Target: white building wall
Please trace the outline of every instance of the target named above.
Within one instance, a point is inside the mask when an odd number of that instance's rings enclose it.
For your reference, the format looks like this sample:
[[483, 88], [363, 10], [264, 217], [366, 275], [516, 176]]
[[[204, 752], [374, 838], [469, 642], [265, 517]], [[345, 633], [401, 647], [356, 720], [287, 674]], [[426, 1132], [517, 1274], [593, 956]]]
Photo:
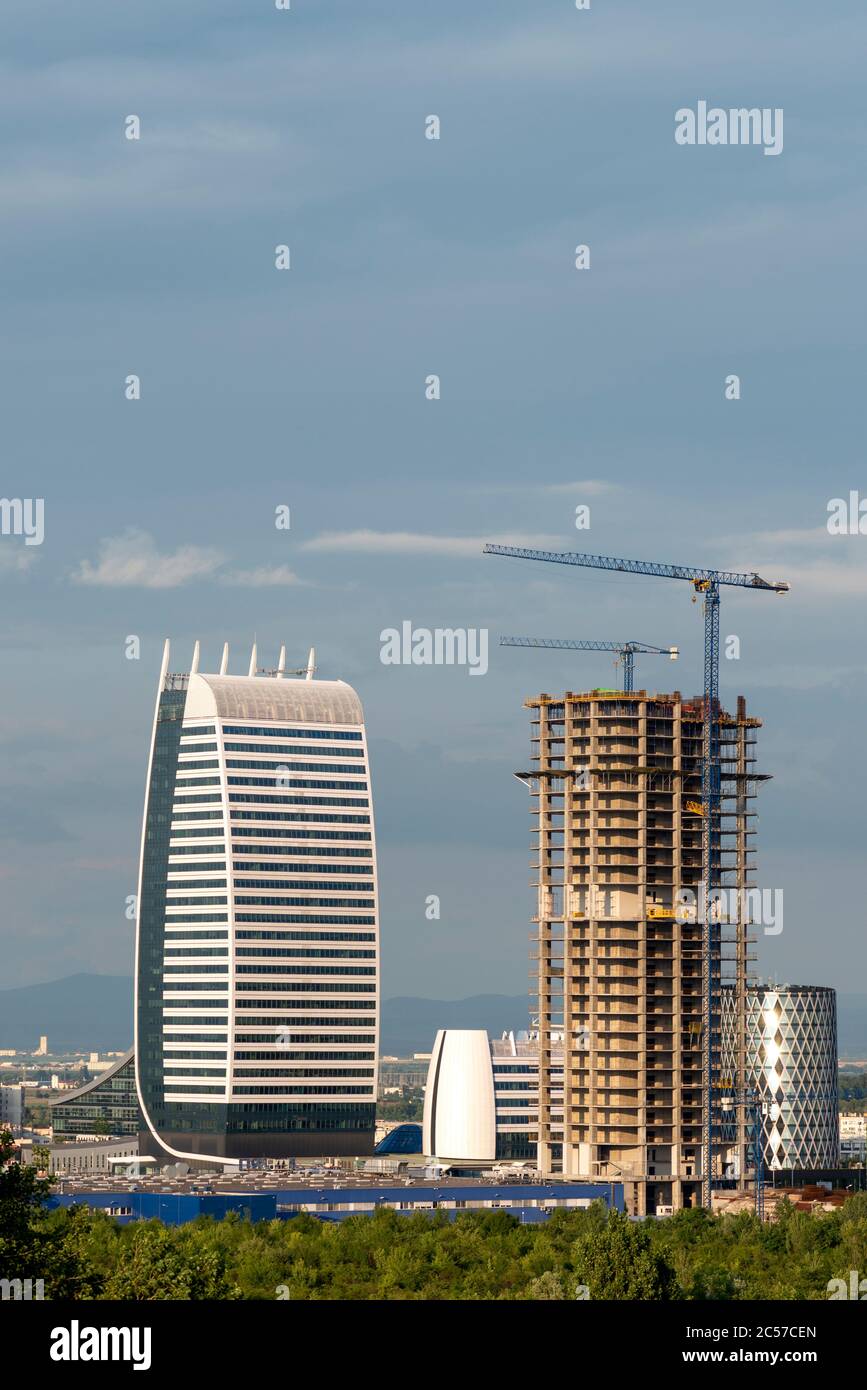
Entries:
[[492, 1162], [496, 1159], [496, 1118], [494, 1084], [490, 1047], [486, 1031], [481, 1030], [439, 1030], [431, 1057], [425, 1096], [423, 1143], [425, 1153], [442, 1160]]

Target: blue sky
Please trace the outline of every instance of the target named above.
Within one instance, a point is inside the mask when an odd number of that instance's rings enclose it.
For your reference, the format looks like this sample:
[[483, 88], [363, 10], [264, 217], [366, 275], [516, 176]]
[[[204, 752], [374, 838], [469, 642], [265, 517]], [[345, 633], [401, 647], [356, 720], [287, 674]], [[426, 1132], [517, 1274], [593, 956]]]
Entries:
[[[0, 82], [2, 236], [4, 496], [45, 497], [45, 544], [0, 537], [3, 780], [0, 813], [4, 985], [34, 983], [76, 970], [131, 971], [133, 933], [123, 908], [135, 884], [147, 743], [162, 641], [171, 636], [179, 667], [200, 637], [206, 669], [230, 640], [233, 670], [245, 671], [254, 632], [264, 661], [285, 641], [294, 665], [315, 642], [321, 675], [352, 681], [364, 700], [372, 747], [382, 890], [385, 992], [448, 996], [525, 989], [530, 912], [528, 798], [511, 773], [529, 764], [528, 694], [616, 681], [609, 657], [497, 650], [499, 632], [641, 640], [681, 646], [679, 666], [639, 657], [639, 682], [694, 692], [701, 682], [701, 614], [685, 586], [482, 557], [484, 539], [751, 570], [792, 582], [786, 598], [724, 592], [722, 631], [741, 637], [741, 660], [722, 662], [722, 695], [763, 717], [759, 884], [785, 890], [785, 932], [760, 942], [762, 968], [780, 978], [866, 992], [863, 873], [866, 538], [827, 535], [827, 500], [866, 487], [863, 423], [867, 220], [862, 63], [867, 24], [861, 4], [593, 2], [583, 14], [566, 0], [307, 4], [278, 13], [268, 0], [152, 0], [146, 5], [6, 0]], [[408, 619], [418, 626], [486, 627], [492, 634], [490, 673], [381, 665], [379, 632]], [[784, 108], [785, 151], [676, 146], [674, 111], [697, 103]], [[292, 270], [274, 270], [276, 244], [291, 245]], [[123, 399], [127, 374], [141, 376], [142, 400]], [[573, 268], [577, 243], [591, 245], [591, 270]], [[591, 505], [590, 530], [574, 530], [576, 504]], [[425, 896], [441, 896], [442, 920], [425, 920]], [[741, 400], [724, 400], [727, 374], [741, 376]], [[289, 533], [272, 525], [278, 504], [293, 510]], [[141, 661], [124, 659], [126, 635], [141, 637]], [[441, 117], [441, 140], [423, 138], [428, 114]], [[426, 401], [424, 380], [440, 375], [442, 399]], [[136, 113], [141, 141], [124, 140], [124, 119]]]

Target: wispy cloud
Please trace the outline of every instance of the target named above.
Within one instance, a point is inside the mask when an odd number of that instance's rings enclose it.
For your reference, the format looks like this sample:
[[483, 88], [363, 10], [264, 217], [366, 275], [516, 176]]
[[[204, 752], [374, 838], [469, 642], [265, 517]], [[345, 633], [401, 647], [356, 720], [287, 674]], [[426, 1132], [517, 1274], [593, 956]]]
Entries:
[[5, 538], [0, 541], [0, 574], [17, 573], [23, 573], [29, 570], [37, 558], [33, 547], [25, 547], [23, 540], [9, 538]]
[[541, 548], [563, 547], [562, 536], [542, 535], [523, 535], [459, 537], [409, 532], [384, 532], [369, 530], [357, 530], [344, 532], [324, 532], [301, 544], [304, 551], [328, 553], [402, 554], [452, 556], [480, 556], [486, 542]]
[[251, 588], [262, 588], [301, 585], [307, 582], [301, 579], [286, 565], [264, 566], [251, 569], [224, 573], [220, 577], [220, 581], [225, 584]]
[[581, 481], [567, 482], [545, 485], [540, 489], [544, 494], [563, 495], [600, 496], [621, 490], [620, 485], [603, 480], [591, 479]]
[[119, 536], [100, 541], [97, 561], [82, 560], [73, 575], [73, 582], [84, 585], [111, 587], [138, 587], [150, 589], [174, 588], [213, 575], [223, 562], [223, 556], [214, 549], [186, 544], [171, 552], [159, 552], [151, 534], [130, 527]]
[[584, 497], [600, 496], [623, 491], [621, 485], [609, 481], [597, 479], [588, 479], [546, 484], [529, 483], [525, 484], [494, 484], [472, 489], [473, 493], [485, 495], [499, 495], [532, 494], [544, 496], [559, 495], [574, 495]]
[[787, 528], [759, 531], [743, 536], [728, 536], [715, 543], [715, 547], [726, 551], [726, 567], [755, 570], [768, 580], [783, 579], [789, 582], [794, 596], [818, 597], [861, 598], [867, 595], [867, 536], [833, 536], [822, 526], [807, 528]]

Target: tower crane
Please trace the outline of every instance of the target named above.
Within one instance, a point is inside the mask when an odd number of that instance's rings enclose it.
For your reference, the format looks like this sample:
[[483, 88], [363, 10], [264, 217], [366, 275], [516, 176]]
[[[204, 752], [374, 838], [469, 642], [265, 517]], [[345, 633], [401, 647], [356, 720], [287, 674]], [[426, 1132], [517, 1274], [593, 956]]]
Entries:
[[712, 905], [715, 900], [715, 864], [720, 837], [721, 770], [719, 738], [719, 624], [721, 587], [728, 586], [785, 594], [791, 586], [785, 581], [766, 581], [755, 572], [743, 573], [578, 553], [565, 553], [491, 543], [485, 544], [483, 553], [647, 576], [677, 579], [692, 583], [695, 598], [701, 593], [704, 601], [704, 707], [702, 773], [702, 856], [706, 903], [703, 926], [702, 1075], [704, 1096], [701, 1151], [702, 1204], [708, 1209], [712, 1207], [713, 1095], [713, 1028], [717, 1012], [714, 986]]
[[623, 666], [623, 692], [632, 692], [634, 688], [634, 653], [643, 653], [668, 655], [671, 660], [677, 659], [679, 652], [677, 647], [662, 647], [636, 642], [609, 642], [588, 640], [556, 639], [506, 636], [499, 639], [499, 645], [526, 648], [565, 649], [589, 651], [604, 651], [617, 653]]

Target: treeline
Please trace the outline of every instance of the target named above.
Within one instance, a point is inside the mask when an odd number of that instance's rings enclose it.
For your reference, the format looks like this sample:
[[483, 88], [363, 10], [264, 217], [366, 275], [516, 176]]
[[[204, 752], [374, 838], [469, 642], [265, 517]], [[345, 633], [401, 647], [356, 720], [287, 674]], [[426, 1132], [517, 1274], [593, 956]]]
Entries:
[[452, 1222], [443, 1214], [402, 1216], [390, 1209], [329, 1224], [306, 1215], [255, 1225], [231, 1215], [220, 1222], [205, 1218], [176, 1229], [144, 1221], [125, 1225], [82, 1206], [45, 1213], [44, 1202], [51, 1185], [10, 1160], [0, 1135], [0, 1278], [44, 1279], [46, 1298], [149, 1300], [301, 1299], [342, 1300], [734, 1299], [827, 1299], [830, 1279], [849, 1282], [852, 1269], [867, 1277], [867, 1194], [854, 1195], [839, 1211], [814, 1217], [782, 1201], [777, 1222], [762, 1226], [751, 1214], [711, 1217], [702, 1210], [687, 1210], [665, 1221], [631, 1222], [597, 1204], [585, 1211], [557, 1212], [543, 1225], [522, 1225], [506, 1212], [462, 1213]]
[[420, 1087], [406, 1087], [401, 1095], [380, 1097], [377, 1103], [376, 1114], [378, 1121], [398, 1121], [402, 1122], [413, 1121], [421, 1123], [423, 1118], [424, 1100], [424, 1090]]
[[[867, 1101], [867, 1070], [848, 1070], [844, 1068], [840, 1070], [838, 1081], [838, 1091], [841, 1104], [852, 1102], [862, 1102]], [[858, 1109], [863, 1109], [863, 1105], [859, 1105]]]

